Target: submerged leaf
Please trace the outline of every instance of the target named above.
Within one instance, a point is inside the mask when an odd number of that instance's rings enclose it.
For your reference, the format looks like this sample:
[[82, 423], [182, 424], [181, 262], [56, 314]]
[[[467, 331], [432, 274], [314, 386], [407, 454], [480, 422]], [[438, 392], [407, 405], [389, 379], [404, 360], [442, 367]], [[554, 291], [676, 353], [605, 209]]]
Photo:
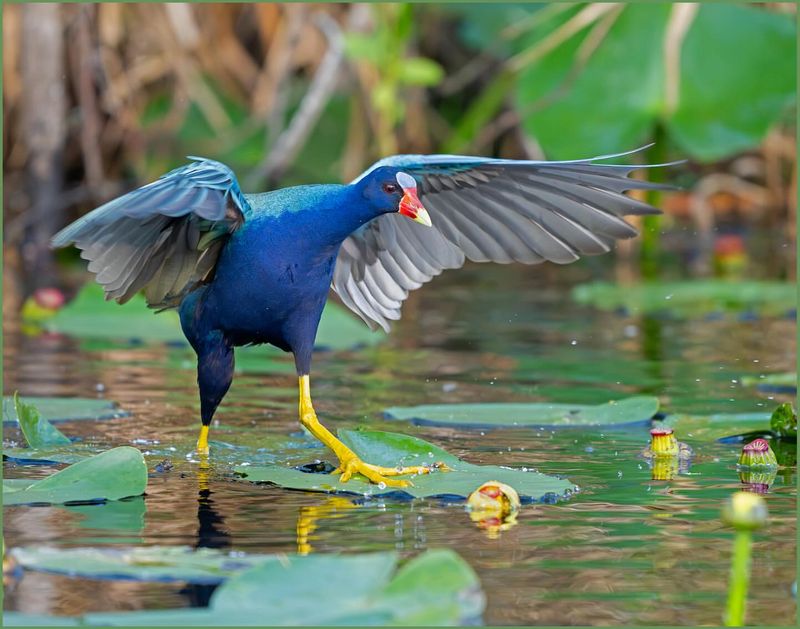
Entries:
[[342, 484], [338, 475], [304, 472], [297, 469], [279, 465], [261, 466], [240, 466], [234, 470], [249, 482], [267, 482], [286, 488], [330, 493], [336, 492], [366, 496], [387, 496], [403, 498], [439, 497], [449, 499], [465, 500], [469, 494], [486, 481], [495, 480], [514, 487], [524, 502], [547, 501], [568, 495], [577, 488], [568, 480], [532, 471], [526, 471], [498, 466], [482, 466], [468, 463], [421, 439], [397, 433], [374, 431], [341, 431], [338, 436], [364, 461], [388, 467], [405, 466], [432, 466], [439, 461], [445, 463], [451, 471], [434, 470], [430, 473], [411, 476], [414, 485], [400, 488], [375, 486], [359, 475]]
[[618, 426], [639, 423], [646, 424], [659, 409], [658, 398], [641, 396], [628, 398], [595, 406], [546, 403], [492, 403], [429, 405], [390, 408], [385, 411], [386, 418], [408, 420], [420, 425], [442, 425], [481, 428], [514, 427], [561, 427]]
[[127, 446], [122, 446], [83, 460], [40, 480], [24, 479], [3, 479], [3, 501], [5, 506], [36, 503], [55, 504], [109, 500], [115, 500], [144, 493], [147, 483], [147, 470], [144, 458], [138, 449]]

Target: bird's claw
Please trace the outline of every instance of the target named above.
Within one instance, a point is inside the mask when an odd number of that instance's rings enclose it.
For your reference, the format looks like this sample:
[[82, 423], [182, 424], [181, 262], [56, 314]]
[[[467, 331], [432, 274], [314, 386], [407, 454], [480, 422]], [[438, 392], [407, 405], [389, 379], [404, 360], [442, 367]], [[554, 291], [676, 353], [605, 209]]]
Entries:
[[356, 473], [361, 474], [374, 484], [382, 484], [393, 487], [402, 487], [413, 486], [411, 480], [388, 478], [392, 476], [426, 474], [434, 470], [447, 471], [451, 469], [440, 461], [430, 466], [415, 466], [391, 468], [374, 465], [364, 462], [356, 456], [341, 459], [339, 465], [331, 474], [340, 474], [340, 482], [345, 483]]

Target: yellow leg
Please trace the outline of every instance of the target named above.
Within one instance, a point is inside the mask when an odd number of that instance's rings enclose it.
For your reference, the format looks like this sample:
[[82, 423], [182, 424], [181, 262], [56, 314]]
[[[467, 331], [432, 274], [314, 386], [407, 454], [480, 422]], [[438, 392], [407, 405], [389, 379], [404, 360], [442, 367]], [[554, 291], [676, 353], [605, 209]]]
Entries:
[[200, 431], [197, 443], [196, 450], [198, 454], [204, 455], [208, 455], [209, 451], [208, 438], [209, 431], [209, 427], [205, 425], [202, 425]]
[[[363, 462], [359, 457], [320, 423], [313, 408], [310, 392], [310, 380], [307, 374], [299, 377], [299, 411], [300, 421], [311, 433], [315, 437], [334, 452], [340, 463], [333, 473], [341, 473], [340, 482], [346, 482], [356, 473], [361, 474], [373, 483], [399, 487], [408, 486], [412, 483], [407, 480], [386, 478], [390, 476], [430, 473], [431, 467], [417, 466], [393, 468], [382, 467]], [[436, 465], [440, 469], [447, 469], [442, 465]]]

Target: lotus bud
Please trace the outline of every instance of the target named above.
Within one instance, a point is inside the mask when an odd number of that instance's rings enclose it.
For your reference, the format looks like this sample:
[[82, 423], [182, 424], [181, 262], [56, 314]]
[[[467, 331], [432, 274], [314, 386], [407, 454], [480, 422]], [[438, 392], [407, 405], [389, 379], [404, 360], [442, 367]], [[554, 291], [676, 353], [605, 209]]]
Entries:
[[676, 438], [671, 428], [661, 427], [657, 427], [650, 430], [651, 440], [650, 449], [653, 454], [659, 456], [676, 456], [679, 452], [679, 446]]
[[766, 503], [761, 496], [750, 492], [736, 492], [728, 501], [722, 509], [722, 518], [725, 523], [741, 531], [751, 531], [759, 528], [766, 523], [768, 514]]
[[517, 492], [512, 487], [498, 481], [487, 481], [468, 496], [467, 507], [470, 512], [470, 518], [482, 529], [486, 530], [490, 538], [496, 538], [499, 532], [509, 529], [516, 524], [516, 515], [520, 507], [520, 499]]
[[762, 467], [777, 468], [778, 465], [776, 457], [767, 440], [762, 438], [758, 438], [744, 446], [738, 462], [739, 466], [746, 467]]

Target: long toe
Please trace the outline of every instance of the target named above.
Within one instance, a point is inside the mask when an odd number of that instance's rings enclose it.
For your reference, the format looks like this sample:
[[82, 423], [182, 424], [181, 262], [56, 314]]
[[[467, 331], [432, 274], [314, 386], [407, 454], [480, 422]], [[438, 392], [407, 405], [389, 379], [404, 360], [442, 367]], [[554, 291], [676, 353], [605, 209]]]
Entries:
[[[405, 487], [413, 485], [409, 480], [391, 478], [387, 475], [382, 474], [378, 470], [385, 469], [393, 471], [394, 475], [399, 473], [391, 468], [381, 468], [366, 463], [355, 457], [341, 461], [339, 467], [332, 472], [334, 474], [341, 473], [340, 482], [345, 483], [355, 474], [360, 474], [367, 478], [371, 483], [394, 487]], [[403, 472], [406, 473], [414, 473], [412, 472]]]

